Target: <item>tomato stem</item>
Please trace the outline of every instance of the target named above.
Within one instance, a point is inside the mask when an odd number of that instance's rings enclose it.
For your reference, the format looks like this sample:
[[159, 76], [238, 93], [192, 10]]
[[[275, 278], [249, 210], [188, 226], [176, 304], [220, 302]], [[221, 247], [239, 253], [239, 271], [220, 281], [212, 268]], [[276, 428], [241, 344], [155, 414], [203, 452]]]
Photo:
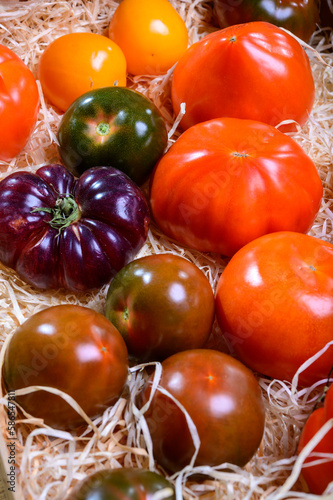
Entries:
[[52, 214], [53, 216], [51, 220], [46, 222], [53, 228], [59, 230], [58, 234], [60, 234], [62, 230], [78, 220], [80, 219], [81, 213], [79, 208], [72, 194], [68, 194], [64, 195], [60, 194], [56, 201], [54, 208], [44, 207], [39, 207], [32, 210], [31, 213], [38, 212], [43, 212]]
[[110, 126], [109, 124], [104, 122], [100, 122], [96, 127], [96, 133], [103, 136], [108, 135], [110, 131]]

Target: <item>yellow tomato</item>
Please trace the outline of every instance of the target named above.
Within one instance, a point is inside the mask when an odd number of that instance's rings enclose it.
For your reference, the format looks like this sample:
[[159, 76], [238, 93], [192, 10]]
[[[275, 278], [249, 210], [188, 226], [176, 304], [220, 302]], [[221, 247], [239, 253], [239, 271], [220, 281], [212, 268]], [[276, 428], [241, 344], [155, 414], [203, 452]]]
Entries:
[[163, 74], [175, 64], [185, 51], [188, 43], [188, 33], [184, 22], [180, 16], [167, 0], [123, 0], [120, 4], [111, 20], [109, 28], [109, 37], [120, 46], [124, 53], [127, 61], [128, 72], [134, 75], [146, 74], [153, 75]]
[[61, 36], [55, 40], [46, 48], [41, 57], [38, 70], [38, 75], [44, 94], [52, 104], [65, 111], [74, 100], [89, 90], [113, 85], [126, 86], [126, 59], [121, 49], [107, 37], [98, 34], [77, 32]]

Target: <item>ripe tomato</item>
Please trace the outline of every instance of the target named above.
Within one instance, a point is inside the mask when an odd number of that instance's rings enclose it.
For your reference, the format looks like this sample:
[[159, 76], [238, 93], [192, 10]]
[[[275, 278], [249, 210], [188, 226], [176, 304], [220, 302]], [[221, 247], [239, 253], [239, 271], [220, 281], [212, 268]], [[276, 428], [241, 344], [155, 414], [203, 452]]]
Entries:
[[155, 500], [160, 499], [171, 500], [175, 500], [175, 490], [171, 483], [158, 473], [146, 470], [130, 468], [121, 468], [123, 469], [101, 470], [89, 476], [80, 482], [68, 496], [67, 500]]
[[268, 2], [264, 0], [243, 0], [232, 5], [229, 0], [214, 0], [214, 6], [218, 22], [222, 28], [233, 25], [255, 21], [265, 21], [286, 29], [290, 31], [303, 40], [308, 41], [310, 37], [315, 30], [319, 17], [317, 2], [314, 0], [275, 0]]
[[[333, 339], [333, 245], [310, 236], [291, 232], [281, 232], [263, 236], [243, 247], [229, 262], [219, 280], [216, 293], [216, 306], [217, 318], [222, 331], [240, 359], [251, 368], [265, 375], [282, 380], [291, 380], [300, 366]], [[300, 385], [309, 385], [327, 377], [332, 366], [333, 345], [320, 358], [299, 375]]]
[[77, 176], [81, 175], [87, 168], [98, 166], [111, 166], [125, 172], [136, 184], [144, 184], [158, 160], [165, 150], [167, 143], [167, 131], [165, 123], [157, 107], [147, 98], [142, 94], [131, 89], [115, 87], [106, 87], [87, 92], [74, 101], [64, 114], [58, 129], [59, 153], [66, 167]]
[[[311, 492], [315, 494], [320, 495], [324, 492], [329, 483], [333, 481], [333, 427], [325, 435], [311, 453], [311, 456], [307, 457], [302, 468], [302, 473], [306, 481]], [[323, 406], [319, 407], [312, 412], [306, 422], [301, 435], [298, 450], [300, 452], [328, 420], [333, 418], [333, 385], [331, 385], [328, 390], [325, 397]], [[309, 465], [315, 460], [322, 459], [321, 453], [330, 454], [331, 457], [326, 456], [327, 462], [315, 465]]]
[[[37, 385], [54, 387], [72, 396], [91, 419], [100, 414], [120, 397], [127, 379], [128, 371], [128, 355], [125, 343], [117, 330], [103, 315], [84, 307], [72, 305], [60, 305], [48, 308], [30, 317], [15, 331], [5, 353], [3, 373], [4, 383], [7, 391], [15, 391], [21, 388]], [[16, 401], [29, 413], [38, 418], [43, 418], [46, 424], [59, 428], [73, 428], [83, 423], [82, 417], [59, 396], [45, 391], [38, 391], [25, 395], [16, 397]]]
[[46, 289], [63, 287], [73, 291], [83, 291], [100, 287], [105, 284], [126, 264], [133, 259], [146, 240], [150, 218], [149, 210], [143, 192], [123, 173], [110, 167], [98, 167], [89, 169], [78, 180], [62, 165], [53, 164], [41, 167], [34, 173], [18, 171], [4, 178], [0, 184], [0, 261], [15, 270], [21, 278], [37, 288]]
[[323, 29], [324, 28], [328, 27], [333, 28], [333, 5], [331, 1], [332, 0], [320, 0], [319, 4], [320, 20], [320, 25]]
[[50, 103], [65, 111], [73, 101], [84, 93], [90, 90], [113, 85], [126, 86], [126, 61], [123, 52], [116, 44], [106, 37], [98, 34], [77, 32], [61, 36], [50, 43], [41, 56], [38, 69], [38, 74], [44, 94]]
[[120, 4], [112, 18], [109, 28], [109, 37], [120, 46], [124, 53], [127, 61], [128, 71], [133, 75], [139, 75], [143, 74], [156, 75], [163, 74], [174, 65], [186, 50], [188, 42], [188, 35], [185, 23], [170, 3], [166, 0], [123, 0]]
[[[229, 355], [211, 349], [195, 349], [175, 354], [162, 362], [162, 376], [159, 385], [171, 394], [185, 409], [195, 424], [200, 440], [200, 446], [195, 465], [218, 465], [225, 462], [243, 466], [249, 461], [259, 446], [264, 432], [265, 414], [261, 391], [258, 383], [251, 371]], [[157, 389], [147, 410], [144, 414], [152, 439], [154, 456], [159, 465], [168, 471], [175, 472], [189, 464], [195, 450], [191, 434], [184, 413], [171, 398]], [[152, 375], [141, 393], [140, 404], [145, 404], [150, 397]]]
[[36, 124], [40, 104], [37, 84], [32, 73], [16, 54], [6, 47], [0, 44], [0, 160], [5, 161], [9, 161], [18, 155], [22, 150], [26, 144]]
[[309, 230], [320, 207], [322, 184], [314, 164], [294, 140], [269, 125], [248, 120], [225, 118], [198, 124], [185, 131], [159, 162], [152, 176], [150, 200], [153, 217], [164, 233], [184, 244], [203, 252], [210, 251], [230, 256], [248, 242], [266, 233], [282, 230], [305, 232]]
[[[189, 47], [177, 64], [172, 78], [172, 100], [175, 113], [179, 113], [181, 103], [186, 103], [186, 112], [180, 124], [185, 129], [197, 123], [219, 117], [231, 117], [257, 120], [275, 126], [284, 120], [294, 120], [301, 125], [305, 123], [312, 108], [315, 94], [314, 82], [308, 57], [299, 43], [290, 35], [272, 24], [263, 22], [253, 22], [229, 27], [206, 36], [196, 43]], [[295, 125], [288, 125], [283, 131], [296, 129]]]
[[164, 358], [179, 351], [202, 347], [210, 334], [215, 314], [214, 309], [214, 295], [209, 281], [198, 267], [181, 257], [170, 254], [159, 254], [148, 256], [132, 261], [120, 270], [112, 280], [108, 291], [106, 303], [106, 316], [117, 328], [123, 336], [127, 345], [130, 355], [142, 362]]

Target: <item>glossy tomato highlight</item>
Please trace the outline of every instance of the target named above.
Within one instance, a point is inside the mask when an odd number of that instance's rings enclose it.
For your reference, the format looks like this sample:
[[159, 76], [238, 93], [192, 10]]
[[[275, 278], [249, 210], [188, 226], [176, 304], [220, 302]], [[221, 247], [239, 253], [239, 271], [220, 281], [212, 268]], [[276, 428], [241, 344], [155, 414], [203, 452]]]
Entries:
[[112, 280], [108, 290], [106, 304], [106, 316], [117, 328], [123, 336], [131, 356], [140, 362], [153, 361], [163, 359], [179, 351], [202, 347], [210, 334], [215, 315], [215, 302], [212, 288], [208, 280], [201, 270], [194, 264], [182, 257], [170, 254], [158, 254], [144, 257], [134, 260], [121, 269]]
[[38, 74], [45, 97], [61, 110], [65, 111], [76, 98], [93, 89], [109, 86], [126, 86], [126, 60], [121, 48], [107, 37], [93, 33], [76, 32], [60, 36], [48, 45], [41, 56], [38, 69]]
[[[162, 362], [162, 375], [159, 385], [181, 404], [188, 413], [194, 424], [200, 440], [199, 452], [195, 461], [196, 466], [205, 465], [216, 466], [225, 462], [232, 463], [242, 467], [248, 462], [258, 449], [264, 432], [265, 414], [264, 405], [260, 387], [252, 372], [231, 356], [214, 350], [206, 349], [196, 349], [175, 354]], [[190, 464], [195, 448], [190, 430], [184, 413], [172, 398], [157, 389], [147, 410], [144, 414], [152, 439], [154, 457], [159, 465], [169, 472], [176, 472]], [[152, 375], [142, 392], [140, 404], [144, 405], [150, 398]]]
[[36, 124], [40, 104], [37, 83], [32, 73], [29, 69], [17, 55], [5, 46], [0, 45], [0, 160], [5, 161], [9, 161], [15, 157], [22, 151], [31, 135]]
[[275, 128], [263, 123], [233, 118], [221, 118], [198, 124], [185, 131], [160, 160], [152, 176], [150, 198], [152, 214], [156, 222], [165, 234], [185, 245], [203, 252], [215, 252], [230, 256], [250, 241], [267, 233], [284, 230], [308, 232], [320, 207], [323, 189], [319, 175], [313, 162], [295, 141]]
[[[51, 387], [62, 391], [72, 397], [91, 418], [98, 416], [109, 406], [115, 403], [121, 395], [127, 379], [128, 371], [128, 355], [125, 343], [116, 328], [102, 315], [90, 309], [80, 306], [63, 304], [45, 309], [35, 314], [28, 319], [15, 331], [6, 351], [3, 368], [3, 378], [6, 391], [13, 391], [34, 385]], [[59, 396], [46, 391], [37, 391], [21, 396], [16, 395], [16, 401], [27, 412], [38, 418], [42, 418], [48, 426], [60, 428], [74, 428], [85, 423], [82, 417], [66, 402]]]
[[111, 20], [109, 31], [110, 38], [121, 47], [125, 55], [129, 73], [136, 75], [146, 74], [151, 75], [157, 75], [165, 73], [176, 63], [186, 50], [188, 42], [188, 35], [186, 25], [180, 16], [168, 0], [122, 0]]
[[[272, 378], [290, 381], [302, 364], [333, 340], [333, 245], [312, 236], [291, 232], [279, 232], [266, 235], [251, 242], [234, 255], [222, 273], [216, 290], [216, 312], [219, 325], [230, 345], [241, 361], [252, 369]], [[327, 378], [332, 367], [333, 345], [313, 363], [299, 375], [299, 385], [309, 386], [316, 382]]]
[[[256, 120], [275, 126], [286, 120], [293, 120], [302, 126], [307, 120], [313, 106], [315, 94], [314, 82], [308, 57], [300, 44], [289, 34], [272, 24], [263, 22], [253, 22], [233, 26], [211, 33], [189, 47], [177, 64], [172, 79], [172, 101], [175, 114], [179, 114], [181, 102], [186, 104], [186, 111], [181, 123], [183, 130], [197, 123], [220, 117], [230, 117]], [[296, 130], [296, 126], [291, 124], [280, 129], [284, 131]]]

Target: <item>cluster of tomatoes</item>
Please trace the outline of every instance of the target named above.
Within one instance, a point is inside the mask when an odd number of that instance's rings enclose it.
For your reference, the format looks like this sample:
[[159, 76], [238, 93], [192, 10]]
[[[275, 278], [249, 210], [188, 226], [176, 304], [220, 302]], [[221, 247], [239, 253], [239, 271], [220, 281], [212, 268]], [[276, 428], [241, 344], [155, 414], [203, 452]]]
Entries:
[[[78, 293], [109, 284], [104, 315], [83, 307], [66, 304], [46, 309], [34, 315], [16, 330], [5, 352], [3, 376], [7, 391], [17, 391], [17, 400], [25, 411], [52, 426], [76, 431], [123, 396], [130, 363], [161, 361], [163, 368], [158, 390], [153, 389], [154, 373], [138, 396], [151, 435], [156, 462], [168, 473], [177, 472], [187, 465], [217, 465], [226, 462], [244, 466], [258, 450], [264, 432], [265, 410], [259, 385], [252, 371], [291, 382], [297, 373], [299, 384], [307, 387], [329, 378], [332, 365], [333, 317], [333, 245], [307, 235], [321, 206], [323, 188], [315, 165], [298, 144], [285, 133], [305, 124], [314, 103], [314, 81], [306, 53], [292, 36], [266, 21], [235, 25], [213, 32], [188, 48], [188, 34], [183, 21], [167, 0], [123, 0], [112, 17], [107, 36], [90, 33], [73, 33], [59, 37], [46, 48], [39, 61], [38, 75], [46, 101], [64, 113], [58, 127], [58, 149], [62, 164], [43, 166], [34, 173], [16, 171], [0, 182], [0, 260], [31, 285], [40, 289], [62, 288]], [[39, 108], [38, 86], [30, 70], [7, 47], [0, 47], [0, 71], [5, 85], [0, 90], [8, 113], [13, 116], [0, 135], [0, 160], [9, 161], [21, 152], [35, 127]], [[162, 254], [134, 259], [146, 239], [151, 216], [166, 236], [192, 249], [230, 256], [214, 294], [210, 283], [197, 266], [176, 255]], [[174, 114], [180, 116], [181, 136], [167, 152], [167, 128], [157, 107], [143, 95], [127, 87], [127, 72], [133, 75], [164, 75], [175, 64], [170, 92]], [[311, 491], [321, 494], [333, 477], [332, 460], [303, 469]], [[333, 417], [331, 388], [322, 407], [309, 418], [300, 445], [300, 452], [321, 426]], [[97, 476], [72, 498], [84, 498], [90, 488], [116, 488], [130, 480], [121, 476]], [[215, 318], [234, 356], [204, 348]], [[162, 478], [146, 478], [152, 493], [165, 487], [173, 499], [173, 486]], [[315, 453], [332, 453], [332, 428], [319, 443]], [[39, 390], [20, 395], [20, 389], [39, 385]], [[306, 368], [301, 365], [322, 350], [322, 354]], [[137, 472], [127, 470], [131, 483], [138, 481]], [[149, 202], [140, 187], [148, 180]], [[216, 2], [216, 12], [229, 12], [221, 2]], [[306, 38], [313, 28], [314, 13], [307, 32], [299, 35]]]

